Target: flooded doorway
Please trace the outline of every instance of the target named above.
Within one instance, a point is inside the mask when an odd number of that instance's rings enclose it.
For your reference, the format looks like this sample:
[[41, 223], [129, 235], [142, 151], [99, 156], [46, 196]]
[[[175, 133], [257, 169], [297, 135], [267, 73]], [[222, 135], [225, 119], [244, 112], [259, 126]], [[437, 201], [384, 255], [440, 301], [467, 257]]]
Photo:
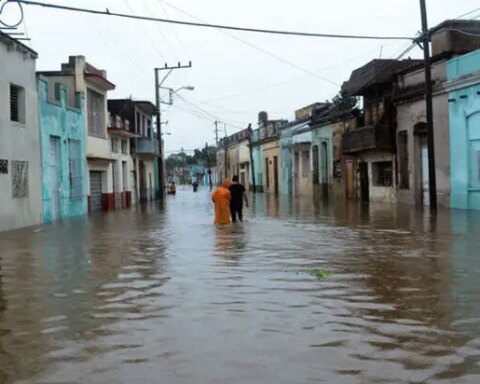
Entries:
[[278, 157], [276, 156], [275, 155], [273, 159], [274, 165], [273, 163], [274, 169], [273, 168], [274, 178], [274, 190], [275, 194], [278, 194], [279, 192], [279, 187], [278, 162]]
[[60, 144], [59, 137], [51, 136], [50, 139], [50, 177], [51, 199], [51, 203], [52, 221], [56, 221], [60, 218], [61, 214], [60, 203], [60, 182], [61, 178], [60, 173], [60, 166], [61, 162], [60, 157]]
[[422, 200], [424, 206], [430, 206], [429, 187], [429, 176], [428, 153], [428, 148], [426, 143], [422, 143], [421, 148], [421, 153], [422, 175]]
[[366, 162], [362, 162], [359, 164], [360, 180], [360, 191], [361, 195], [360, 197], [362, 202], [368, 202], [369, 200], [369, 184], [368, 167], [368, 163]]

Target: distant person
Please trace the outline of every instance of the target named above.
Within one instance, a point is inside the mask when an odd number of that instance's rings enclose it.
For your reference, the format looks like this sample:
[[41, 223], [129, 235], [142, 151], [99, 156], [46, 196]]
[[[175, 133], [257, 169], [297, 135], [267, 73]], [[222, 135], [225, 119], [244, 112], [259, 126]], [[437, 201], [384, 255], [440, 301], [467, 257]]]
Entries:
[[224, 179], [222, 186], [217, 188], [212, 194], [212, 200], [214, 204], [215, 212], [215, 224], [226, 224], [230, 223], [230, 206], [231, 194], [229, 188], [231, 183], [229, 179]]
[[176, 187], [175, 182], [172, 181], [169, 187], [168, 194], [176, 194]]
[[230, 207], [231, 215], [232, 222], [237, 222], [237, 217], [241, 223], [243, 220], [243, 204], [244, 200], [247, 208], [249, 207], [248, 200], [248, 196], [246, 192], [246, 188], [240, 183], [237, 175], [234, 175], [232, 179], [232, 183], [229, 188], [231, 195]]
[[197, 181], [194, 181], [192, 184], [193, 188], [193, 192], [197, 192], [198, 188], [199, 185]]

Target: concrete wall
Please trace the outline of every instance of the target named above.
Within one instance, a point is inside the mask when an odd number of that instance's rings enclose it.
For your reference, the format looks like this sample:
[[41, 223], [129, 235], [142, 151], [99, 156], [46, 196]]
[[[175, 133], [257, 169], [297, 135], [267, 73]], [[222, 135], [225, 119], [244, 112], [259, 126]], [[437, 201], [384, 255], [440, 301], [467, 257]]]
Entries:
[[[263, 145], [257, 145], [252, 147], [252, 153], [254, 166], [253, 167], [255, 174], [255, 180], [256, 188], [258, 192], [264, 192], [264, 170], [263, 149]], [[250, 179], [252, 179], [252, 169], [250, 169]], [[218, 167], [218, 162], [217, 165]]]
[[[264, 144], [263, 145], [262, 164], [264, 169], [263, 180], [264, 192], [275, 193], [275, 183], [274, 174], [275, 170], [274, 157], [277, 157], [277, 170], [276, 170], [278, 177], [278, 193], [280, 189], [280, 151], [279, 140], [275, 140]], [[267, 187], [267, 179], [266, 175], [267, 169], [269, 174], [269, 184]], [[266, 164], [265, 159], [268, 158], [268, 164]]]
[[324, 125], [326, 126], [319, 127], [312, 130], [312, 178], [314, 171], [313, 166], [315, 163], [313, 158], [314, 154], [313, 147], [318, 145], [318, 160], [317, 158], [318, 166], [318, 186], [320, 196], [327, 197], [332, 193], [333, 185], [333, 147], [332, 143], [333, 135], [332, 125]]
[[[414, 135], [414, 126], [418, 123], [426, 122], [425, 100], [419, 100], [397, 106], [397, 141], [399, 132], [406, 131], [408, 138], [408, 155], [409, 189], [398, 189], [398, 203], [411, 204], [422, 205], [422, 170], [420, 142], [420, 137]], [[437, 94], [433, 97], [435, 144], [436, 172], [437, 186], [437, 197], [439, 206], [450, 207], [450, 141], [448, 107], [448, 93]]]
[[[42, 155], [43, 212], [44, 216], [44, 222], [48, 223], [58, 219], [79, 216], [87, 214], [87, 168], [85, 152], [84, 100], [83, 95], [77, 94], [77, 108], [68, 107], [68, 89], [63, 85], [49, 83], [48, 78], [40, 77], [38, 82], [39, 86], [39, 109]], [[75, 179], [80, 183], [81, 194], [77, 196], [71, 196], [70, 180], [69, 139], [77, 140], [80, 145], [80, 155], [81, 179]], [[51, 155], [50, 157], [51, 145], [50, 140], [52, 136], [59, 139], [58, 185], [59, 191], [52, 191]], [[58, 192], [58, 207], [54, 209], [53, 195]], [[56, 97], [52, 100], [49, 96], [52, 88], [56, 89]]]
[[293, 163], [291, 147], [292, 141], [292, 128], [286, 128], [281, 131], [280, 144], [280, 193], [285, 194], [293, 194], [293, 180], [292, 182]]
[[[7, 174], [0, 173], [0, 194], [2, 198], [0, 205], [0, 231], [8, 230], [42, 223], [42, 194], [41, 171], [40, 139], [38, 121], [38, 99], [35, 68], [35, 59], [31, 54], [19, 47], [8, 47], [5, 43], [0, 41], [0, 160], [8, 161]], [[12, 190], [12, 161], [28, 161], [28, 192], [26, 197], [13, 197]], [[23, 87], [24, 103], [24, 118], [22, 123], [10, 121], [10, 84]]]
[[[293, 169], [293, 193], [297, 196], [313, 196], [312, 167], [312, 158], [311, 145], [295, 145], [292, 149], [293, 155], [293, 159], [292, 163]], [[303, 154], [305, 151], [308, 152], [308, 162], [304, 163], [302, 159]], [[298, 163], [297, 165], [295, 153], [298, 153]]]
[[[128, 192], [130, 196], [133, 189], [131, 174], [133, 170], [133, 160], [130, 154], [130, 139], [122, 137], [121, 135], [111, 134], [109, 135], [110, 143], [110, 156], [113, 160], [112, 167], [112, 186], [115, 197], [115, 208], [127, 208], [126, 200], [126, 193]], [[112, 145], [112, 139], [117, 140], [117, 145], [118, 151], [114, 152]], [[122, 153], [122, 141], [126, 143], [126, 153]], [[126, 164], [126, 169], [125, 176], [124, 178], [123, 165], [124, 161]], [[158, 174], [156, 179], [158, 181]]]
[[[395, 155], [391, 153], [374, 152], [376, 153], [370, 153], [364, 154], [358, 157], [357, 164], [361, 162], [368, 162], [369, 194], [369, 201], [379, 203], [397, 203], [396, 183], [395, 174], [396, 176], [395, 159]], [[382, 162], [385, 161], [391, 161], [393, 169], [393, 178], [391, 186], [378, 186], [374, 184], [373, 171], [372, 163], [377, 162]], [[358, 182], [360, 182], [360, 177], [357, 177]], [[360, 186], [356, 187], [360, 190]]]
[[451, 208], [480, 210], [480, 176], [478, 160], [480, 151], [480, 50], [456, 58], [448, 62], [448, 75], [450, 81], [458, 80], [459, 84], [449, 95], [450, 101], [449, 106], [450, 132], [451, 190]]

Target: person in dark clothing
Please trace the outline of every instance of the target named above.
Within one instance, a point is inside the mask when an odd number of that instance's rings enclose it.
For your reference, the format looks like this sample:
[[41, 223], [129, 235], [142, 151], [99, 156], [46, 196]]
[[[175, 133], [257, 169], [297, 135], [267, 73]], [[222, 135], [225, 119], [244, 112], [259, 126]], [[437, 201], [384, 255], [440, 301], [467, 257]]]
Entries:
[[232, 222], [236, 222], [238, 214], [239, 221], [243, 221], [243, 200], [247, 208], [249, 207], [248, 200], [248, 196], [245, 187], [239, 183], [238, 175], [234, 175], [232, 179], [232, 183], [229, 188], [231, 195], [230, 207]]

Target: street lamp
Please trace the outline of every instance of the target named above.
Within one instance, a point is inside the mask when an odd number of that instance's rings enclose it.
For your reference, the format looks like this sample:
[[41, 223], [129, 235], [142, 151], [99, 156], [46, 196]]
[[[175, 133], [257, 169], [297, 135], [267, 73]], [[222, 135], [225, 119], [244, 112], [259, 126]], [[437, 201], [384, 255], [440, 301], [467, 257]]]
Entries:
[[192, 86], [183, 86], [175, 90], [173, 88], [165, 87], [160, 87], [160, 89], [164, 89], [169, 91], [169, 101], [167, 102], [160, 100], [160, 101], [162, 104], [173, 105], [173, 95], [183, 90], [193, 91], [195, 88]]

